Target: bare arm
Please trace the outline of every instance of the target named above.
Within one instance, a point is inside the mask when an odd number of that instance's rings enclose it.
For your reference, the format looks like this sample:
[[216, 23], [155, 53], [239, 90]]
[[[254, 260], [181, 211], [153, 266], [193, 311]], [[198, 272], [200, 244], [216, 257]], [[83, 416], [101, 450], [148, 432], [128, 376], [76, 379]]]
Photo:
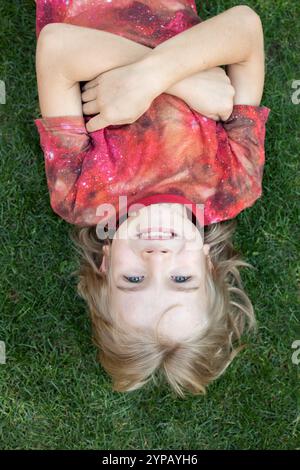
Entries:
[[[263, 46], [262, 29], [258, 15], [248, 7], [235, 7], [217, 16], [205, 21], [181, 33], [152, 49], [108, 32], [60, 23], [47, 24], [41, 32], [37, 43], [36, 64], [40, 107], [43, 116], [82, 115], [82, 107], [79, 82], [92, 80], [99, 74], [123, 65], [142, 63], [145, 71], [157, 76], [166, 83], [161, 90], [179, 97], [184, 100], [189, 81], [185, 88], [183, 77], [190, 78], [194, 72], [200, 72], [229, 62], [228, 73], [235, 91], [234, 104], [259, 104], [263, 90], [264, 74]], [[153, 74], [154, 68], [158, 73]], [[190, 60], [194, 57], [194, 63]]]
[[147, 70], [147, 64], [149, 69], [156, 68], [164, 82], [164, 87], [168, 88], [175, 82], [191, 74], [221, 65], [227, 65], [227, 71], [235, 91], [234, 104], [240, 104], [259, 105], [262, 97], [264, 81], [264, 45], [262, 24], [258, 15], [248, 6], [242, 5], [231, 8], [220, 14], [192, 27], [162, 43], [148, 53], [141, 61], [143, 67]]
[[[141, 59], [153, 49], [117, 35], [103, 31], [62, 23], [50, 23], [41, 31], [38, 41], [36, 55], [36, 66], [39, 94], [40, 108], [43, 116], [82, 115], [79, 81], [88, 81], [86, 85], [89, 89], [95, 85], [103, 72], [125, 65], [132, 64]], [[211, 69], [197, 73], [177, 82], [164, 92], [173, 95], [185, 101], [189, 107], [206, 116], [216, 120], [228, 118], [232, 111], [234, 90], [229, 78], [221, 67], [215, 67]], [[83, 106], [83, 113], [88, 114], [95, 114], [101, 111], [97, 108], [95, 99], [97, 95], [94, 90], [90, 90], [82, 96], [83, 101], [91, 101]]]
[[[97, 78], [107, 71], [139, 61], [152, 49], [123, 37], [104, 31], [61, 23], [50, 23], [43, 28], [38, 39], [36, 54], [36, 67], [40, 106], [42, 115], [47, 117], [63, 115], [82, 115], [82, 107], [79, 81], [88, 81], [90, 86], [90, 80]], [[232, 107], [232, 98], [234, 91], [229, 79], [221, 68], [216, 67], [209, 71], [195, 74], [170, 86], [165, 92], [180, 98], [196, 110], [216, 120], [230, 114]]]
[[148, 48], [126, 39], [104, 31], [61, 23], [50, 23], [45, 26], [40, 33], [37, 43], [36, 54], [36, 69], [40, 107], [42, 115], [47, 117], [63, 115], [82, 115], [82, 108], [80, 88], [79, 82], [92, 80], [98, 75], [113, 68], [133, 62], [142, 58]]

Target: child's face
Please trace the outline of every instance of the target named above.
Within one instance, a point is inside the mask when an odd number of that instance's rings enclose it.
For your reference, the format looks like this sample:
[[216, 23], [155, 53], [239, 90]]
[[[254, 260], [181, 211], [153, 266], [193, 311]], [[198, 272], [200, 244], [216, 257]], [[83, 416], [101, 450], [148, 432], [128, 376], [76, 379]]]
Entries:
[[[111, 257], [111, 278], [112, 300], [111, 308], [129, 325], [140, 328], [154, 331], [156, 325], [166, 311], [159, 327], [159, 332], [175, 339], [180, 339], [189, 335], [198, 324], [205, 326], [207, 320], [206, 311], [206, 295], [205, 288], [206, 262], [205, 258], [209, 251], [209, 246], [203, 243], [201, 233], [189, 218], [186, 208], [181, 204], [160, 203], [144, 207], [133, 215], [129, 215], [126, 221], [121, 224], [115, 233], [111, 247], [105, 246], [101, 271], [107, 271], [109, 250]], [[155, 233], [142, 235], [145, 239], [139, 235], [140, 231], [159, 227], [170, 228], [177, 234], [177, 238], [171, 238], [171, 234], [165, 239], [153, 239]]]

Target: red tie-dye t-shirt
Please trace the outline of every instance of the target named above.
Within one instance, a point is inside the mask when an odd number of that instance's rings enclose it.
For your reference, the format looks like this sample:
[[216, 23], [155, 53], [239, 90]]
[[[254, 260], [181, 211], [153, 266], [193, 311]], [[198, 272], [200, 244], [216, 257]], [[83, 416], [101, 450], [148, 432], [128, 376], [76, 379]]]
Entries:
[[[84, 226], [95, 225], [110, 217], [109, 208], [105, 216], [99, 208], [101, 204], [109, 204], [118, 212], [120, 196], [126, 196], [128, 206], [143, 200], [159, 201], [161, 195], [177, 196], [177, 200], [188, 201], [194, 204], [204, 204], [204, 225], [233, 218], [244, 209], [253, 205], [262, 193], [262, 181], [265, 158], [264, 146], [265, 126], [270, 110], [265, 106], [235, 105], [231, 115], [226, 122], [215, 121], [191, 109], [184, 101], [170, 94], [163, 93], [152, 102], [150, 107], [137, 121], [128, 125], [110, 126], [89, 134], [84, 124], [92, 117], [82, 116], [62, 116], [36, 119], [35, 123], [39, 132], [41, 146], [44, 152], [46, 174], [52, 210], [68, 222]], [[173, 36], [202, 21], [197, 14], [194, 0], [110, 0], [37, 0], [36, 35], [49, 22], [62, 22], [109, 31], [153, 48]], [[167, 202], [168, 196], [161, 199]]]

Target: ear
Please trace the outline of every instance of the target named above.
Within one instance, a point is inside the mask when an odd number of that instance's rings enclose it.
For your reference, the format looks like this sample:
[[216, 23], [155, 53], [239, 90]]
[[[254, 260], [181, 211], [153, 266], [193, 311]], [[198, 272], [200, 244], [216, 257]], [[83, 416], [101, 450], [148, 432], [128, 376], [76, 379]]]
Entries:
[[209, 268], [212, 273], [213, 270], [213, 265], [210, 257], [208, 254], [208, 258]]
[[103, 256], [101, 264], [99, 268], [99, 271], [105, 273], [107, 272], [108, 266], [108, 260], [110, 249], [111, 248], [107, 245], [104, 245], [102, 248]]
[[204, 244], [203, 247], [204, 253], [207, 259], [208, 265], [211, 272], [213, 270], [213, 266], [209, 253], [210, 249], [210, 245], [208, 244]]
[[210, 245], [206, 243], [203, 245], [203, 249], [204, 253], [206, 256], [209, 255], [210, 247]]

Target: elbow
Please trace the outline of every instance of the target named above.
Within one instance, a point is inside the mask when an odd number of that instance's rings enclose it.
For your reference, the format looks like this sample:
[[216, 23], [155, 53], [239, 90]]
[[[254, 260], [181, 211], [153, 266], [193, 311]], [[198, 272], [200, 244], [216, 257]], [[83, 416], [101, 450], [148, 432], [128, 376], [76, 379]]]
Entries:
[[263, 50], [264, 46], [264, 36], [262, 23], [259, 15], [250, 7], [246, 5], [239, 5], [232, 8], [236, 10], [238, 20], [238, 24], [241, 24], [243, 32], [248, 38], [249, 50], [249, 54], [252, 54], [254, 50], [256, 54], [257, 50]]
[[36, 58], [38, 63], [44, 59], [47, 62], [53, 58], [56, 58], [56, 61], [60, 56], [64, 40], [64, 23], [49, 23], [44, 26], [40, 32], [37, 42], [36, 51]]
[[238, 16], [243, 23], [243, 26], [247, 26], [246, 25], [256, 31], [262, 29], [262, 24], [260, 16], [256, 12], [255, 10], [250, 7], [246, 5], [239, 5], [235, 7], [232, 8], [236, 11]]
[[51, 39], [52, 42], [53, 38], [58, 38], [62, 39], [61, 36], [62, 35], [64, 30], [65, 30], [65, 24], [56, 22], [58, 23], [53, 22], [55, 23], [49, 23], [44, 26], [41, 30], [39, 35], [39, 39], [42, 41], [48, 41]]
[[63, 63], [62, 54], [63, 56], [63, 41], [62, 30], [60, 27], [61, 23], [50, 23], [45, 25], [40, 32], [37, 42], [35, 62], [37, 79], [38, 84], [45, 81], [55, 71], [60, 70]]

